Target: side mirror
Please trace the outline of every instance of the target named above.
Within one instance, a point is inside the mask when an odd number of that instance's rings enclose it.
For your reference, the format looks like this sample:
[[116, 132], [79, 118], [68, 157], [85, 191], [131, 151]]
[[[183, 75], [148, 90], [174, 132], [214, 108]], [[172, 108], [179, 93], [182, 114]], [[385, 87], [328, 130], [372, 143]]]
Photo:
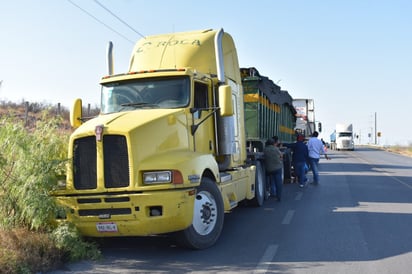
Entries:
[[221, 86], [220, 86], [218, 91], [219, 95], [219, 102], [220, 112], [221, 116], [231, 116], [234, 114], [232, 100], [232, 94], [231, 87], [228, 85], [223, 85]]
[[82, 123], [82, 100], [78, 98], [73, 103], [72, 107], [70, 111], [70, 123], [73, 128], [79, 128]]

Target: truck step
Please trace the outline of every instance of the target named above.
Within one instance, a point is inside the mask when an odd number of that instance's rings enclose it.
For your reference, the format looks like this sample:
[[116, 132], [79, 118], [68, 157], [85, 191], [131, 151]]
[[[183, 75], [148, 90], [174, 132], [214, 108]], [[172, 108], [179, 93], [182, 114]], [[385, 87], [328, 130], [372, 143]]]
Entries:
[[222, 183], [232, 180], [232, 175], [228, 173], [223, 173], [225, 172], [221, 173], [220, 174], [220, 179]]
[[238, 206], [238, 202], [236, 201], [230, 201], [230, 208], [232, 209]]

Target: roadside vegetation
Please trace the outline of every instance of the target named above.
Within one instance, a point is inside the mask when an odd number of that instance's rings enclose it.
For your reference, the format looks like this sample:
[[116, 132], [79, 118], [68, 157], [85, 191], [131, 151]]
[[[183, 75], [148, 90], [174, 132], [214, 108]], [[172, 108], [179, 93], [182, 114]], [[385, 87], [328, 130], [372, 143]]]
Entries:
[[67, 223], [54, 223], [54, 216], [60, 210], [50, 195], [57, 185], [57, 180], [65, 178], [65, 170], [68, 140], [71, 130], [68, 120], [68, 111], [60, 108], [58, 115], [53, 107], [48, 105], [32, 104], [31, 109], [27, 109], [27, 103], [18, 104], [1, 102], [0, 113], [0, 269], [0, 273], [41, 273], [55, 269], [66, 262], [84, 259], [98, 259], [100, 255], [99, 251], [95, 245], [82, 239], [75, 227]]
[[412, 145], [406, 146], [400, 146], [396, 145], [398, 146], [391, 146], [384, 149], [391, 152], [392, 152], [401, 154], [407, 156], [412, 157]]

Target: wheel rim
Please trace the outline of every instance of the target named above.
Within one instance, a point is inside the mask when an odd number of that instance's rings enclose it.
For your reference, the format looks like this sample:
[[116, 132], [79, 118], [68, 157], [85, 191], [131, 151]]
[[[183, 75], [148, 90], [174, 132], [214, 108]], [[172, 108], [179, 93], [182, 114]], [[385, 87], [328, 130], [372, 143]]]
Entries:
[[198, 234], [203, 235], [208, 235], [214, 228], [216, 224], [217, 220], [217, 205], [215, 200], [210, 193], [205, 191], [202, 191], [197, 194], [195, 201], [193, 221], [193, 227]]

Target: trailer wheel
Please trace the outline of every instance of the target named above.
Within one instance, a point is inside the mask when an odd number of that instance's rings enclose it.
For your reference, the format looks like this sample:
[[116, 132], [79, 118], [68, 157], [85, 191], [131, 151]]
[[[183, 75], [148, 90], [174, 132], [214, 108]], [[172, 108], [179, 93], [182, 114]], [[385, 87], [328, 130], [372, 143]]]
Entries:
[[184, 230], [177, 233], [177, 240], [180, 245], [193, 249], [204, 249], [210, 247], [216, 242], [220, 235], [223, 227], [224, 219], [224, 209], [222, 196], [214, 181], [209, 178], [203, 178], [201, 183], [197, 190], [194, 206], [194, 212], [192, 224]]
[[256, 165], [255, 186], [255, 196], [252, 201], [254, 206], [260, 207], [263, 206], [266, 194], [266, 175], [264, 171], [264, 169], [261, 162], [260, 161], [256, 161], [255, 165]]

